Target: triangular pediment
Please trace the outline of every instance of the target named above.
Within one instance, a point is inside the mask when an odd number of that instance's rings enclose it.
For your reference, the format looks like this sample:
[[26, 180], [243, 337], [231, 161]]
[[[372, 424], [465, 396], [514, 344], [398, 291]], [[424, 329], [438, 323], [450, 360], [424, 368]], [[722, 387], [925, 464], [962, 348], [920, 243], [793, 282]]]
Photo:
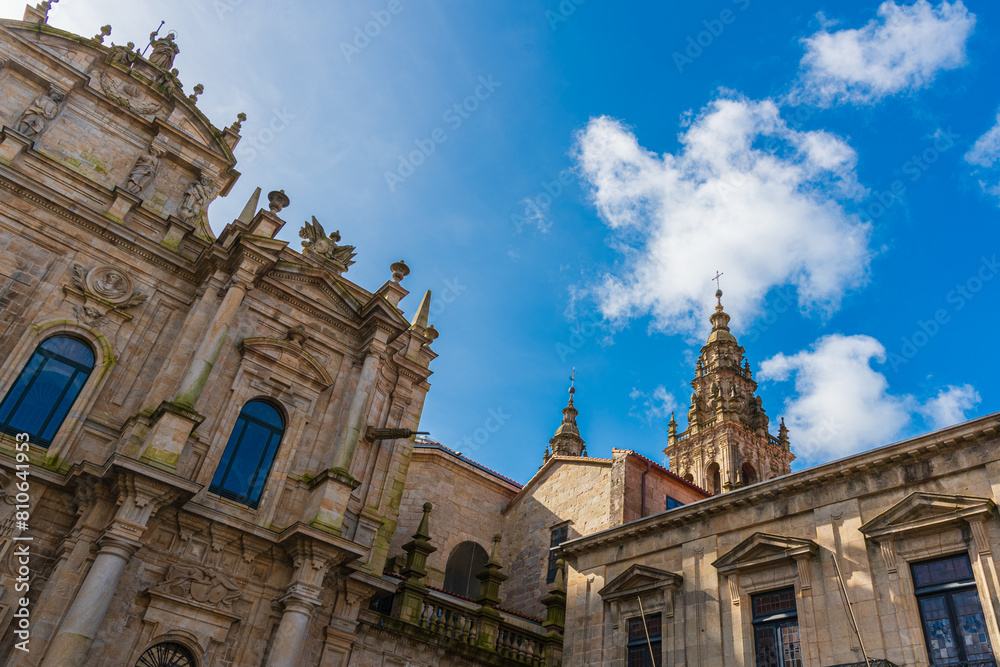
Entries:
[[714, 567], [721, 573], [774, 565], [778, 562], [806, 556], [814, 556], [818, 551], [818, 545], [810, 540], [799, 538], [758, 532], [743, 541], [713, 563]]
[[635, 564], [613, 579], [604, 588], [599, 591], [599, 595], [606, 601], [620, 597], [633, 596], [649, 591], [665, 588], [679, 589], [683, 579], [680, 575], [666, 571], [639, 564]]
[[910, 532], [928, 529], [938, 529], [946, 524], [964, 521], [976, 516], [993, 514], [995, 507], [994, 501], [986, 498], [938, 494], [915, 491], [861, 527], [860, 531], [869, 537], [874, 539], [893, 533]]
[[358, 326], [362, 319], [359, 312], [363, 306], [344, 284], [342, 279], [310, 264], [281, 261], [268, 273], [268, 277], [285, 286], [293, 294], [305, 303], [314, 306], [323, 306]]

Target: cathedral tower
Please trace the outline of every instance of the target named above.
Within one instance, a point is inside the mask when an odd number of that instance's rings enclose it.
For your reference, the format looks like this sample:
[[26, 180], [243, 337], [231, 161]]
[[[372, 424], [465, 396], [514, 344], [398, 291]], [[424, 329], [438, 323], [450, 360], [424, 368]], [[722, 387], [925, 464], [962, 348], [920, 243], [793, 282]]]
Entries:
[[672, 415], [669, 425], [668, 446], [664, 451], [669, 458], [671, 471], [715, 494], [789, 473], [791, 461], [796, 457], [791, 453], [786, 429], [782, 420], [777, 438], [768, 432], [769, 420], [756, 393], [757, 384], [753, 379], [749, 364], [744, 359], [744, 350], [729, 329], [730, 316], [723, 310], [720, 290], [715, 293], [719, 303], [711, 317], [712, 331], [698, 358], [692, 388], [687, 430], [677, 434], [677, 424]]

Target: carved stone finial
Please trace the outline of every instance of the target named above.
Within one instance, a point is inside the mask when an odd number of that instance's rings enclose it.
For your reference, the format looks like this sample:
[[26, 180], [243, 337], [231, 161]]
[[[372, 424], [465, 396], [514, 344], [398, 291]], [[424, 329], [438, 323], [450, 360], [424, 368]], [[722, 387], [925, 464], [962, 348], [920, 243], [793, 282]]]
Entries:
[[53, 86], [47, 94], [36, 97], [30, 106], [23, 112], [14, 129], [18, 132], [30, 138], [36, 137], [42, 133], [48, 122], [54, 119], [61, 110], [61, 104], [64, 99], [64, 94]]
[[237, 115], [237, 119], [230, 127], [231, 130], [237, 133], [241, 132], [242, 123], [246, 121], [247, 117], [246, 113], [241, 112]]
[[190, 101], [196, 103], [198, 98], [204, 91], [204, 85], [200, 84], [195, 85], [193, 89], [193, 93], [189, 97]]
[[390, 268], [394, 282], [399, 283], [410, 273], [410, 270], [403, 260], [401, 260], [390, 265]]
[[338, 245], [341, 236], [338, 230], [326, 235], [324, 228], [314, 215], [311, 221], [305, 222], [299, 233], [300, 238], [305, 239], [302, 243], [303, 252], [317, 257], [339, 274], [347, 271], [354, 262], [352, 258], [356, 256], [354, 245]]
[[98, 42], [103, 44], [104, 38], [106, 36], [111, 36], [112, 29], [110, 24], [101, 27], [99, 34], [95, 35], [93, 39]]
[[271, 212], [276, 214], [286, 207], [290, 204], [290, 200], [282, 188], [282, 190], [268, 192], [269, 209]]
[[300, 346], [304, 346], [304, 344], [308, 338], [305, 327], [301, 324], [299, 324], [290, 328], [289, 329], [286, 334], [286, 339], [295, 343]]
[[424, 330], [423, 335], [429, 339], [432, 344], [439, 336], [439, 333], [433, 325], [430, 325]]

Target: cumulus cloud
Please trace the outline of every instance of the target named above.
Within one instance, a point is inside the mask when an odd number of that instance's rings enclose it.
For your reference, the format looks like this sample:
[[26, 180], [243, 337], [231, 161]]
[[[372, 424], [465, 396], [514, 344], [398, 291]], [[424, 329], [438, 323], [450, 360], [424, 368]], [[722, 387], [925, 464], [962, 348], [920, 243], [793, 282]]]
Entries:
[[971, 164], [984, 168], [984, 171], [992, 171], [988, 181], [980, 181], [984, 190], [996, 196], [1000, 196], [1000, 173], [1000, 112], [998, 112], [995, 125], [975, 142], [973, 146], [965, 156], [965, 160]]
[[658, 385], [651, 394], [633, 388], [629, 395], [633, 402], [630, 415], [641, 419], [648, 424], [668, 418], [671, 413], [677, 409], [678, 403], [674, 396], [667, 391], [663, 385]]
[[713, 100], [679, 137], [682, 147], [674, 154], [657, 155], [641, 147], [632, 132], [621, 123], [607, 117], [593, 118], [577, 138], [575, 156], [598, 212], [606, 224], [615, 231], [623, 262], [614, 275], [606, 275], [593, 290], [604, 316], [623, 325], [630, 318], [651, 315], [653, 327], [670, 334], [704, 332], [712, 305], [712, 271], [724, 271], [725, 303], [737, 329], [748, 326], [770, 288], [787, 284], [796, 285], [799, 308], [829, 313], [836, 310], [845, 291], [864, 283], [868, 274], [870, 226], [844, 210], [844, 202], [864, 194], [855, 177], [856, 153], [842, 139], [823, 131], [803, 132], [790, 127], [780, 116], [776, 103], [731, 96]]
[[919, 0], [914, 5], [901, 5], [891, 1], [885, 2], [878, 8], [877, 17], [861, 28], [830, 32], [824, 29], [804, 39], [806, 53], [801, 62], [800, 79], [791, 96], [793, 101], [815, 103], [823, 107], [839, 103], [871, 104], [895, 93], [928, 87], [939, 71], [958, 68], [966, 64], [966, 43], [975, 26], [976, 18], [961, 2], [943, 2], [935, 7], [925, 0]]
[[758, 378], [763, 381], [794, 381], [794, 393], [784, 404], [784, 417], [790, 432], [793, 450], [806, 463], [817, 463], [891, 443], [904, 436], [916, 417], [923, 417], [926, 423], [935, 428], [963, 421], [980, 399], [972, 386], [948, 387], [924, 404], [912, 395], [893, 395], [885, 375], [872, 368], [872, 360], [883, 364], [886, 359], [885, 347], [871, 336], [834, 334], [819, 339], [811, 348], [792, 355], [779, 354], [763, 362]]
[[972, 385], [966, 384], [959, 386], [949, 386], [941, 390], [938, 395], [921, 407], [920, 411], [931, 428], [943, 428], [964, 421], [968, 412], [981, 402], [981, 396]]

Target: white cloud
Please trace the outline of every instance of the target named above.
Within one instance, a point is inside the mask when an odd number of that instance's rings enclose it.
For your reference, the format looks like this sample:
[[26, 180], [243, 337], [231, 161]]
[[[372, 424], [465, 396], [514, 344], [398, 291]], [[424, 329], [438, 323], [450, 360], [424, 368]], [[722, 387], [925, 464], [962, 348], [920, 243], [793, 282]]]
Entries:
[[972, 385], [966, 384], [959, 386], [949, 386], [941, 390], [938, 395], [922, 406], [920, 411], [930, 427], [935, 429], [947, 427], [966, 420], [966, 413], [971, 410], [981, 402], [981, 397]]
[[797, 102], [811, 102], [824, 106], [840, 103], [870, 104], [896, 93], [928, 87], [939, 71], [958, 68], [966, 64], [966, 43], [975, 26], [976, 17], [968, 11], [960, 0], [953, 3], [943, 2], [935, 8], [925, 0], [919, 0], [915, 4], [901, 6], [891, 1], [883, 3], [878, 10], [878, 17], [861, 28], [829, 32], [826, 28], [804, 39], [806, 53], [802, 60], [800, 80], [790, 97]]
[[624, 263], [616, 275], [607, 275], [593, 291], [605, 316], [621, 324], [634, 317], [652, 314], [654, 327], [669, 333], [704, 331], [713, 302], [711, 276], [716, 269], [724, 272], [725, 303], [737, 327], [749, 325], [770, 288], [791, 283], [797, 287], [799, 306], [804, 310], [835, 311], [845, 291], [864, 283], [868, 267], [870, 226], [845, 211], [840, 202], [863, 194], [855, 178], [856, 153], [842, 140], [826, 132], [800, 132], [787, 125], [773, 100], [755, 101], [733, 96], [714, 100], [679, 137], [682, 147], [676, 154], [657, 155], [640, 146], [635, 136], [619, 122], [606, 117], [594, 118], [577, 137], [576, 158], [600, 216], [616, 232]]
[[982, 167], [986, 170], [993, 169], [993, 173], [990, 178], [990, 182], [981, 181], [982, 186], [986, 192], [1000, 197], [1000, 174], [996, 173], [1000, 164], [1000, 112], [998, 112], [996, 122], [992, 128], [979, 138], [964, 158], [968, 163]]
[[924, 404], [913, 396], [891, 394], [886, 376], [873, 368], [871, 362], [885, 363], [886, 349], [877, 339], [863, 335], [847, 336], [836, 334], [821, 338], [809, 349], [790, 355], [779, 354], [763, 362], [758, 377], [763, 381], [784, 381], [794, 379], [795, 394], [785, 401], [784, 417], [789, 430], [793, 451], [808, 464], [820, 462], [889, 444], [904, 436], [916, 416], [922, 417], [929, 427], [938, 428], [965, 420], [967, 412], [979, 402], [979, 396], [971, 385], [949, 386]]
[[648, 424], [668, 418], [670, 414], [678, 408], [678, 403], [674, 396], [666, 391], [664, 385], [658, 385], [650, 395], [637, 389], [633, 388], [629, 395], [633, 402], [629, 414], [642, 420]]

